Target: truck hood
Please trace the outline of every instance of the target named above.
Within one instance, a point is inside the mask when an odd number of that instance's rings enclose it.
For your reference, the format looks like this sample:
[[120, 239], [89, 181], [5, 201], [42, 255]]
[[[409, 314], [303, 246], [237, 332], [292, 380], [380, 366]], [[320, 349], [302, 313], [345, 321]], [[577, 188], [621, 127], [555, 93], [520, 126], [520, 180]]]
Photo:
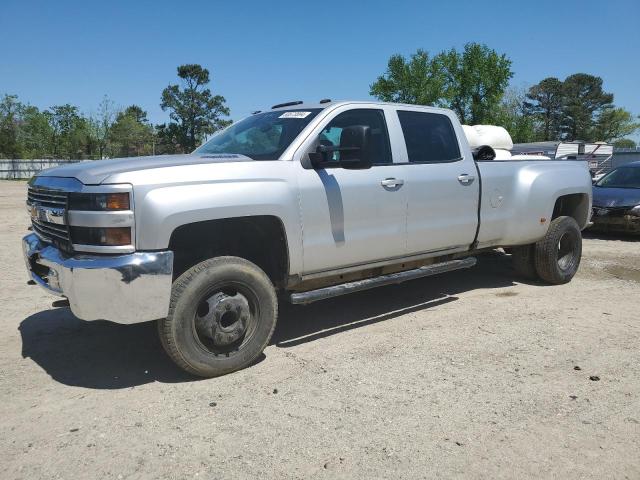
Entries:
[[71, 177], [75, 178], [87, 185], [95, 185], [103, 182], [113, 175], [128, 172], [167, 167], [186, 165], [232, 162], [254, 161], [250, 158], [239, 154], [184, 154], [182, 155], [168, 155], [124, 158], [93, 161], [84, 161], [44, 170], [38, 173], [38, 176]]
[[598, 207], [632, 207], [640, 204], [640, 189], [636, 188], [615, 188], [599, 187], [593, 186], [593, 206]]

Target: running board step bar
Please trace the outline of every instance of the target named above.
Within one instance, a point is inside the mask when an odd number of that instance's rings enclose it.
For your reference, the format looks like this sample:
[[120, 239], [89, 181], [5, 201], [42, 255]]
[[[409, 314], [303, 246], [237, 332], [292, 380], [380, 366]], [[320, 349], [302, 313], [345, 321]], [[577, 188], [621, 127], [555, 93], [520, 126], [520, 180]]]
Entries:
[[406, 271], [388, 274], [368, 279], [360, 280], [304, 292], [294, 293], [290, 295], [290, 301], [294, 304], [308, 304], [316, 301], [391, 284], [398, 284], [406, 281], [451, 271], [473, 267], [478, 260], [474, 257], [463, 258], [425, 266], [419, 268]]

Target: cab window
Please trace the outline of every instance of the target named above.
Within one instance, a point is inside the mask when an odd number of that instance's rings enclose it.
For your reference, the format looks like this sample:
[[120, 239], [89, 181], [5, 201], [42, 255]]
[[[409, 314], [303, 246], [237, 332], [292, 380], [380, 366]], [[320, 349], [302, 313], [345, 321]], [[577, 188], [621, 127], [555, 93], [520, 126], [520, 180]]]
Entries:
[[240, 154], [255, 160], [277, 160], [299, 134], [322, 109], [303, 109], [283, 110], [280, 109], [250, 116], [215, 134], [210, 140], [194, 152], [198, 154]]
[[[371, 134], [370, 141], [370, 145], [372, 157], [372, 163], [375, 165], [392, 163], [392, 159], [387, 129], [383, 110], [377, 109], [354, 109], [342, 113], [336, 116], [322, 131], [319, 136], [318, 144], [326, 146], [339, 146], [342, 132], [344, 128], [354, 126], [369, 126]], [[336, 151], [331, 154], [327, 160], [330, 162], [338, 162], [340, 159], [340, 152]]]
[[409, 163], [440, 163], [456, 161], [460, 159], [460, 152], [456, 135], [450, 120], [447, 116], [441, 114], [412, 111], [397, 111], [406, 145]]

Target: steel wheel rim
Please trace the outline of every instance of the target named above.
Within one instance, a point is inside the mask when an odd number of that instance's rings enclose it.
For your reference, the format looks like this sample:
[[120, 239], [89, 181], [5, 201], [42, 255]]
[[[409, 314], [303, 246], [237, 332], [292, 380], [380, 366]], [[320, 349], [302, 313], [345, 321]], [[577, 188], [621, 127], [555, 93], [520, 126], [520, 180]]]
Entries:
[[[251, 339], [255, 333], [259, 322], [260, 312], [258, 297], [254, 290], [248, 285], [238, 282], [224, 282], [211, 287], [201, 296], [196, 305], [191, 324], [193, 336], [199, 349], [204, 353], [208, 355], [229, 357], [241, 350]], [[211, 312], [212, 300], [215, 307], [221, 308], [225, 311], [215, 319], [217, 326], [215, 333], [210, 336], [203, 331], [201, 319], [211, 314], [215, 317], [216, 311]], [[227, 310], [226, 305], [229, 298], [233, 299], [232, 303], [245, 300], [248, 309], [247, 314], [246, 325], [242, 327], [242, 308], [240, 314]], [[220, 333], [224, 333], [226, 338], [221, 341], [216, 336]], [[243, 330], [239, 333], [233, 333], [239, 326]]]
[[569, 270], [575, 262], [576, 252], [577, 248], [575, 239], [575, 235], [571, 232], [565, 232], [560, 238], [557, 245], [557, 261], [559, 268], [563, 271]]

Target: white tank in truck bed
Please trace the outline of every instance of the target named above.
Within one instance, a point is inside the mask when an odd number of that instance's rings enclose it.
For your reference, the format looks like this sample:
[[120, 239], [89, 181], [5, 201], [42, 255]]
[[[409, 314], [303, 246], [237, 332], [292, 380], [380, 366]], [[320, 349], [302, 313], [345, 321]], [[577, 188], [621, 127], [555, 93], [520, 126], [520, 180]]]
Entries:
[[541, 160], [550, 159], [550, 157], [535, 155], [512, 155], [513, 142], [507, 130], [501, 126], [487, 125], [462, 125], [462, 127], [470, 147], [473, 150], [483, 146], [488, 146], [492, 147], [496, 154], [495, 160]]

